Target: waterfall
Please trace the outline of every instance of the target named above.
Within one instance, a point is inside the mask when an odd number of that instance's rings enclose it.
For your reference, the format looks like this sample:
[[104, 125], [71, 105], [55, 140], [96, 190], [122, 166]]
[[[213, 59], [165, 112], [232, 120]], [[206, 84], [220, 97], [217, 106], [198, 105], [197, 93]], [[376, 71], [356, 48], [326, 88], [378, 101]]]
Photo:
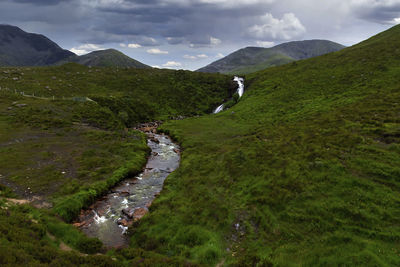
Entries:
[[238, 87], [237, 92], [239, 96], [239, 98], [243, 95], [244, 91], [244, 79], [236, 76], [234, 78], [234, 82], [235, 80], [238, 84]]
[[217, 107], [214, 111], [214, 114], [221, 112], [223, 110], [224, 104], [221, 104], [221, 105]]
[[[233, 80], [234, 81], [238, 83], [238, 88], [236, 92], [239, 96], [239, 98], [243, 95], [244, 91], [244, 79], [240, 77], [235, 76]], [[224, 107], [224, 104], [222, 104], [216, 108], [213, 113], [215, 114], [220, 112], [223, 111]]]

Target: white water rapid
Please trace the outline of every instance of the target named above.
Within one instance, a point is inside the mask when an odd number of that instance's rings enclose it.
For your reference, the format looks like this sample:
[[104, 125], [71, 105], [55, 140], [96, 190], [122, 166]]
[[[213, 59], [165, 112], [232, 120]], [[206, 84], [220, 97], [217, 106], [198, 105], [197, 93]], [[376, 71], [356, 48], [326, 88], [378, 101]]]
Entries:
[[[242, 97], [242, 96], [244, 92], [244, 79], [240, 77], [235, 76], [233, 80], [234, 81], [238, 83], [238, 87], [237, 92], [239, 96], [239, 98]], [[222, 104], [216, 108], [213, 113], [215, 114], [220, 112], [223, 111], [224, 107], [224, 104]]]

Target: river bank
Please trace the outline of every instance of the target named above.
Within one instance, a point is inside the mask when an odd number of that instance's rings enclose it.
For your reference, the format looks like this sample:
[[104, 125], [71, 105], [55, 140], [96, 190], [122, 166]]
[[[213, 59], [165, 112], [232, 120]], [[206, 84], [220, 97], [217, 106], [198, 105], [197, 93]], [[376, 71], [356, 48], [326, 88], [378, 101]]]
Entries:
[[147, 143], [151, 150], [151, 154], [148, 159], [146, 166], [143, 172], [136, 176], [125, 179], [107, 193], [86, 210], [82, 210], [77, 221], [73, 224], [82, 230], [87, 236], [99, 238], [106, 247], [123, 247], [128, 245], [128, 239], [125, 235], [128, 229], [135, 222], [141, 219], [147, 212], [153, 201], [161, 191], [166, 177], [179, 166], [180, 156], [179, 146], [173, 143], [171, 139], [165, 135], [156, 133], [157, 128], [161, 122], [153, 122], [138, 125], [135, 129], [144, 132], [148, 138]]

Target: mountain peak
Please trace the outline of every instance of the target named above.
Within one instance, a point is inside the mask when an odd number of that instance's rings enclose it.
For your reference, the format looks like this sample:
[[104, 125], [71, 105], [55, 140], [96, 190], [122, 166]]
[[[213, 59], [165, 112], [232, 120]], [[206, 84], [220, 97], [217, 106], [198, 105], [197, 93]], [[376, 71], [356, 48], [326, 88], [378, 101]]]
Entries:
[[109, 49], [99, 50], [91, 52], [85, 55], [72, 57], [67, 60], [69, 62], [75, 62], [83, 65], [90, 66], [98, 66], [107, 67], [116, 66], [123, 67], [146, 68], [150, 68], [150, 66], [144, 64], [138, 61], [131, 58], [120, 51], [112, 48]]
[[0, 66], [35, 66], [52, 65], [59, 61], [75, 55], [75, 54], [58, 46], [58, 45], [43, 35], [31, 33], [27, 33], [18, 27], [10, 25], [0, 24]]
[[63, 49], [44, 35], [32, 33], [28, 33], [16, 26], [3, 24], [0, 24], [0, 66], [36, 66], [57, 65], [69, 62], [75, 62], [83, 65], [92, 66], [115, 66], [141, 68], [150, 68], [150, 67], [125, 55], [121, 52], [115, 49], [109, 49], [94, 51], [82, 56], [76, 56], [73, 52]]

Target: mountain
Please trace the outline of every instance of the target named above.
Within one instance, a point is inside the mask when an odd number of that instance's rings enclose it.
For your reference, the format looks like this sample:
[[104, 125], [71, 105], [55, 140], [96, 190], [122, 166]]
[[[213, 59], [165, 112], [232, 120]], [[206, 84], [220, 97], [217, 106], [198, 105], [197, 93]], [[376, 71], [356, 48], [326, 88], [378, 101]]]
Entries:
[[217, 72], [229, 74], [245, 74], [268, 68], [269, 67], [282, 65], [290, 62], [314, 57], [344, 49], [343, 45], [331, 41], [323, 40], [307, 40], [305, 41], [295, 41], [281, 44], [271, 48], [249, 47], [241, 49], [233, 53], [198, 70], [201, 72]]
[[58, 45], [43, 35], [26, 32], [17, 27], [8, 25], [0, 25], [0, 66], [39, 66], [50, 65], [75, 55], [75, 54], [58, 46]]
[[40, 34], [28, 33], [15, 26], [7, 25], [0, 25], [0, 66], [37, 66], [58, 65], [70, 62], [74, 62], [88, 66], [114, 66], [123, 67], [146, 68], [150, 67], [127, 56], [121, 52], [114, 49], [101, 50], [92, 52], [82, 56], [78, 56], [71, 52], [63, 49], [46, 37]]
[[87, 66], [96, 66], [107, 67], [114, 66], [123, 67], [146, 68], [151, 68], [151, 67], [142, 63], [131, 58], [119, 51], [114, 49], [108, 49], [106, 50], [101, 50], [92, 52], [85, 55], [79, 56], [73, 56], [66, 60], [69, 62], [73, 62]]

